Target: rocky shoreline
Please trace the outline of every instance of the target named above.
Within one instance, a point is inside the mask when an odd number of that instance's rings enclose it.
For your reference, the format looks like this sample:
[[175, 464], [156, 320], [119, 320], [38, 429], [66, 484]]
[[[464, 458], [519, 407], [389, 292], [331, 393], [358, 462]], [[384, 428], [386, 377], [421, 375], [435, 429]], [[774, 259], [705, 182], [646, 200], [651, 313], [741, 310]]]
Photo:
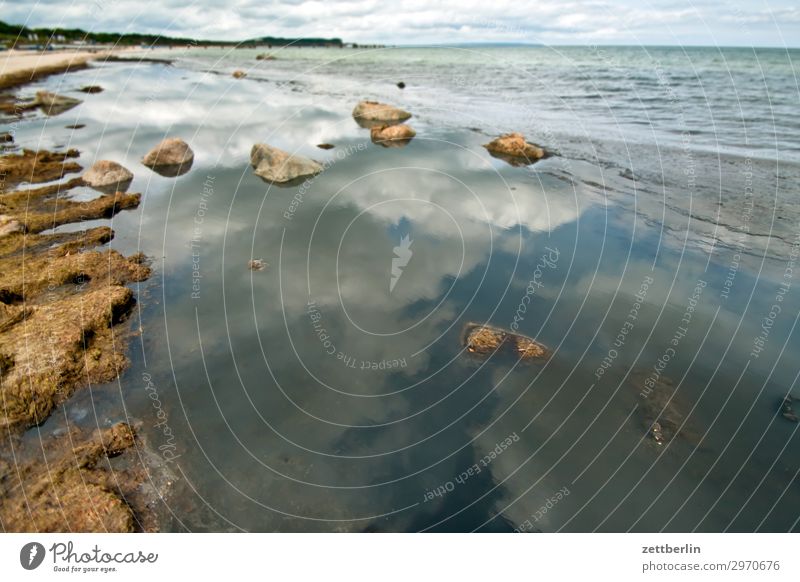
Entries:
[[[147, 279], [151, 273], [145, 257], [139, 254], [128, 257], [104, 246], [115, 234], [107, 225], [65, 233], [48, 232], [56, 226], [106, 218], [139, 205], [141, 195], [115, 191], [87, 201], [70, 200], [66, 193], [88, 183], [74, 175], [82, 171], [77, 149], [61, 152], [22, 150], [0, 156], [0, 319], [0, 527], [3, 531], [70, 532], [126, 532], [158, 530], [157, 520], [143, 486], [148, 477], [146, 448], [130, 425], [123, 423], [90, 433], [70, 427], [64, 434], [25, 439], [25, 433], [42, 424], [57, 406], [83, 387], [114, 381], [129, 362], [125, 354], [131, 327], [125, 323], [137, 299], [127, 284]], [[25, 69], [2, 75], [0, 88], [15, 86], [46, 75], [84, 67], [93, 55], [48, 65], [36, 70]]]
[[[90, 168], [80, 165], [80, 152], [16, 149], [13, 134], [7, 134], [5, 155], [0, 156], [0, 338], [0, 526], [4, 531], [154, 532], [158, 527], [153, 508], [157, 499], [143, 494], [149, 475], [145, 459], [152, 458], [132, 427], [125, 422], [90, 434], [70, 427], [58, 436], [24, 439], [26, 432], [42, 424], [61, 405], [83, 387], [114, 381], [129, 363], [125, 354], [131, 327], [125, 323], [137, 300], [128, 285], [151, 276], [146, 257], [140, 254], [127, 257], [105, 246], [115, 234], [107, 225], [66, 233], [51, 232], [57, 226], [106, 218], [139, 205], [142, 195], [127, 192], [134, 174], [113, 160], [99, 160]], [[385, 149], [406, 147], [418, 133], [405, 123], [413, 114], [397, 107], [374, 101], [360, 101], [352, 112], [353, 121], [369, 132], [372, 143]], [[324, 164], [259, 142], [251, 150], [252, 171], [265, 182], [289, 187], [324, 172]], [[504, 350], [524, 360], [544, 360], [551, 351], [533, 339], [486, 325], [471, 324], [465, 342], [469, 354], [486, 356]], [[140, 159], [143, 166], [162, 176], [177, 177], [191, 170], [195, 152], [181, 139], [168, 137]], [[81, 100], [40, 90], [33, 100], [21, 101], [11, 92], [0, 94], [0, 113], [18, 118], [28, 114], [57, 115], [81, 104]], [[521, 134], [509, 134], [487, 145], [489, 152], [513, 165], [528, 165], [545, 156], [544, 150], [526, 142]], [[87, 67], [89, 58], [71, 59], [36, 71], [24, 70], [2, 78], [0, 89], [22, 84], [42, 76]], [[87, 202], [70, 198], [71, 189], [92, 187], [100, 194]], [[89, 96], [104, 88], [92, 85], [79, 90]], [[252, 271], [264, 268], [260, 261], [249, 261]], [[115, 60], [106, 54], [90, 57]], [[335, 145], [319, 144], [323, 150]]]

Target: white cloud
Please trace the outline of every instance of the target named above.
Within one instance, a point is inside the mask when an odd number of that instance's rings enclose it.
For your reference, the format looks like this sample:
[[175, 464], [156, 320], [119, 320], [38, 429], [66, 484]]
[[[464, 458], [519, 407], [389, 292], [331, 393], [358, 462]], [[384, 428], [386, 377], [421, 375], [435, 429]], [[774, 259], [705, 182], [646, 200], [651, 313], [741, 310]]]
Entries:
[[750, 0], [739, 2], [672, 0], [642, 3], [629, 0], [618, 2], [541, 0], [534, 5], [510, 0], [499, 0], [489, 3], [472, 0], [441, 0], [435, 3], [413, 0], [386, 3], [375, 0], [286, 0], [269, 2], [262, 0], [199, 0], [188, 4], [177, 0], [75, 0], [70, 3], [63, 0], [13, 1], [3, 3], [3, 20], [35, 26], [79, 27], [90, 30], [137, 31], [170, 35], [239, 40], [262, 36], [312, 36], [339, 37], [347, 41], [394, 44], [473, 42], [528, 42], [550, 44], [608, 42], [624, 44], [738, 44], [773, 45], [798, 39], [797, 30], [800, 25], [800, 12], [791, 0], [775, 0], [759, 3]]

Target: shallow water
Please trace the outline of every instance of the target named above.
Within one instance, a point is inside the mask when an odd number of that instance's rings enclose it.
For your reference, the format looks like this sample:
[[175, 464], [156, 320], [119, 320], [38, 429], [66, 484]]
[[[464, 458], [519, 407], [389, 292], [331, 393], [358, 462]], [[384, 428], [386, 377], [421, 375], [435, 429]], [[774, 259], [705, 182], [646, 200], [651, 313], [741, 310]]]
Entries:
[[[176, 65], [110, 63], [22, 88], [23, 96], [43, 87], [69, 94], [88, 83], [107, 89], [60, 117], [27, 119], [14, 125], [19, 145], [78, 147], [85, 165], [110, 158], [135, 171], [131, 192], [145, 192], [141, 207], [115, 216], [113, 248], [152, 256], [155, 276], [138, 286], [139, 305], [130, 325], [143, 331], [131, 344], [132, 365], [115, 384], [81, 392], [40, 429], [58, 431], [67, 422], [88, 426], [135, 418], [148, 444], [178, 478], [163, 508], [165, 529], [289, 531], [511, 531], [798, 530], [798, 426], [779, 416], [778, 403], [796, 382], [798, 291], [794, 271], [800, 222], [798, 200], [797, 92], [791, 52], [746, 50], [524, 49], [283, 50], [276, 61], [255, 62], [254, 51], [172, 51]], [[516, 317], [519, 330], [555, 351], [547, 363], [519, 362], [504, 356], [480, 360], [463, 352], [461, 332], [470, 321], [510, 328]], [[328, 163], [325, 172], [305, 186], [281, 188], [263, 183], [249, 168], [249, 148], [259, 140]], [[403, 149], [378, 148], [349, 115], [359, 98], [377, 98], [408, 108], [419, 136]], [[558, 154], [525, 169], [489, 157], [480, 144], [509, 129], [519, 131]], [[191, 172], [176, 179], [157, 176], [137, 161], [166, 135], [186, 138], [197, 155]], [[667, 401], [666, 417], [678, 412], [683, 433], [660, 447], [646, 433]], [[641, 383], [655, 368], [678, 387], [674, 399], [662, 399], [664, 383], [648, 393]], [[392, 259], [405, 236], [411, 241], [405, 267], [392, 287]], [[247, 269], [250, 258], [269, 263], [262, 272]], [[248, 79], [231, 79], [235, 68], [247, 68]], [[327, 152], [315, 147], [323, 141], [337, 145]]]

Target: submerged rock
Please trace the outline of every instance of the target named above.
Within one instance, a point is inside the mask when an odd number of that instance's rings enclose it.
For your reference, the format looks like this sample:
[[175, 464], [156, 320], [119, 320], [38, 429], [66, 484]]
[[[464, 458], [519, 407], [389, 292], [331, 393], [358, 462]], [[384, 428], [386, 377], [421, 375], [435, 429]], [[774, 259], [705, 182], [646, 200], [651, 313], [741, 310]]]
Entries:
[[370, 128], [378, 126], [399, 123], [408, 119], [412, 116], [411, 113], [396, 107], [378, 102], [365, 100], [358, 103], [354, 109], [352, 115], [358, 124], [363, 127]]
[[0, 132], [0, 143], [10, 143], [14, 141], [13, 136], [11, 133], [7, 132]]
[[632, 372], [629, 379], [631, 384], [639, 393], [639, 404], [636, 409], [639, 420], [643, 426], [649, 441], [659, 446], [667, 444], [678, 437], [698, 447], [701, 440], [688, 418], [691, 407], [684, 394], [680, 393], [672, 380], [662, 375], [656, 379], [652, 378], [648, 372], [639, 370]]
[[317, 147], [321, 149], [327, 150], [332, 149], [335, 147], [333, 144], [327, 143], [319, 143], [321, 144], [317, 144]]
[[484, 146], [492, 156], [501, 159], [514, 166], [522, 166], [529, 165], [547, 156], [547, 152], [542, 148], [526, 141], [523, 135], [519, 133], [511, 133], [500, 136]]
[[256, 271], [260, 271], [266, 268], [267, 263], [261, 259], [253, 259], [248, 262], [248, 269]]
[[247, 76], [246, 72], [242, 70], [235, 70], [232, 74], [233, 77], [237, 79], [243, 78]]
[[294, 155], [263, 143], [253, 145], [251, 152], [251, 164], [254, 169], [254, 173], [266, 181], [279, 185], [291, 185], [305, 178], [321, 173], [324, 167], [316, 161], [300, 156]]
[[465, 327], [463, 334], [463, 342], [469, 353], [480, 355], [491, 355], [497, 352], [510, 352], [522, 359], [543, 359], [549, 356], [549, 351], [547, 347], [529, 337], [486, 324], [468, 323]]
[[798, 417], [792, 405], [797, 399], [790, 395], [787, 395], [781, 402], [780, 410], [782, 417], [789, 421], [797, 423], [798, 421]]
[[46, 91], [40, 91], [36, 93], [35, 103], [42, 111], [48, 115], [57, 115], [65, 112], [73, 108], [82, 103], [82, 101], [77, 99], [60, 95]]
[[417, 134], [410, 126], [403, 124], [397, 125], [384, 125], [373, 127], [370, 132], [372, 142], [385, 147], [405, 147]]
[[65, 126], [65, 128], [70, 129], [81, 129], [86, 127], [86, 125], [84, 124], [71, 124], [73, 125], [69, 125]]
[[87, 85], [78, 90], [80, 91], [89, 94], [94, 94], [99, 93], [104, 91], [103, 87], [96, 85]]
[[167, 138], [151, 150], [142, 160], [143, 165], [147, 166], [157, 173], [164, 176], [171, 177], [179, 176], [188, 172], [192, 165], [194, 158], [194, 154], [192, 150], [185, 141], [179, 138]]
[[128, 189], [134, 176], [131, 172], [119, 164], [115, 162], [107, 160], [100, 160], [93, 165], [82, 177], [83, 181], [90, 186], [105, 193], [124, 192]]
[[406, 87], [405, 83], [401, 81], [397, 83], [397, 87], [400, 89], [404, 89]]
[[276, 60], [276, 56], [266, 53], [262, 53], [256, 56], [256, 60], [261, 61], [265, 61]]

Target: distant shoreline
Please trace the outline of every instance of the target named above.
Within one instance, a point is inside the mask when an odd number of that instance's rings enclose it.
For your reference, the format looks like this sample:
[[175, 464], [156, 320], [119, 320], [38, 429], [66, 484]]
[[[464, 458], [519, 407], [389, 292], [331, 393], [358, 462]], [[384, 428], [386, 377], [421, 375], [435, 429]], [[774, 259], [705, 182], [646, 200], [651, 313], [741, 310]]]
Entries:
[[96, 51], [88, 51], [84, 50], [76, 51], [26, 51], [16, 50], [0, 53], [0, 89], [7, 89], [23, 85], [45, 76], [86, 68], [91, 61], [104, 58], [122, 53], [130, 52], [138, 49], [104, 49]]

